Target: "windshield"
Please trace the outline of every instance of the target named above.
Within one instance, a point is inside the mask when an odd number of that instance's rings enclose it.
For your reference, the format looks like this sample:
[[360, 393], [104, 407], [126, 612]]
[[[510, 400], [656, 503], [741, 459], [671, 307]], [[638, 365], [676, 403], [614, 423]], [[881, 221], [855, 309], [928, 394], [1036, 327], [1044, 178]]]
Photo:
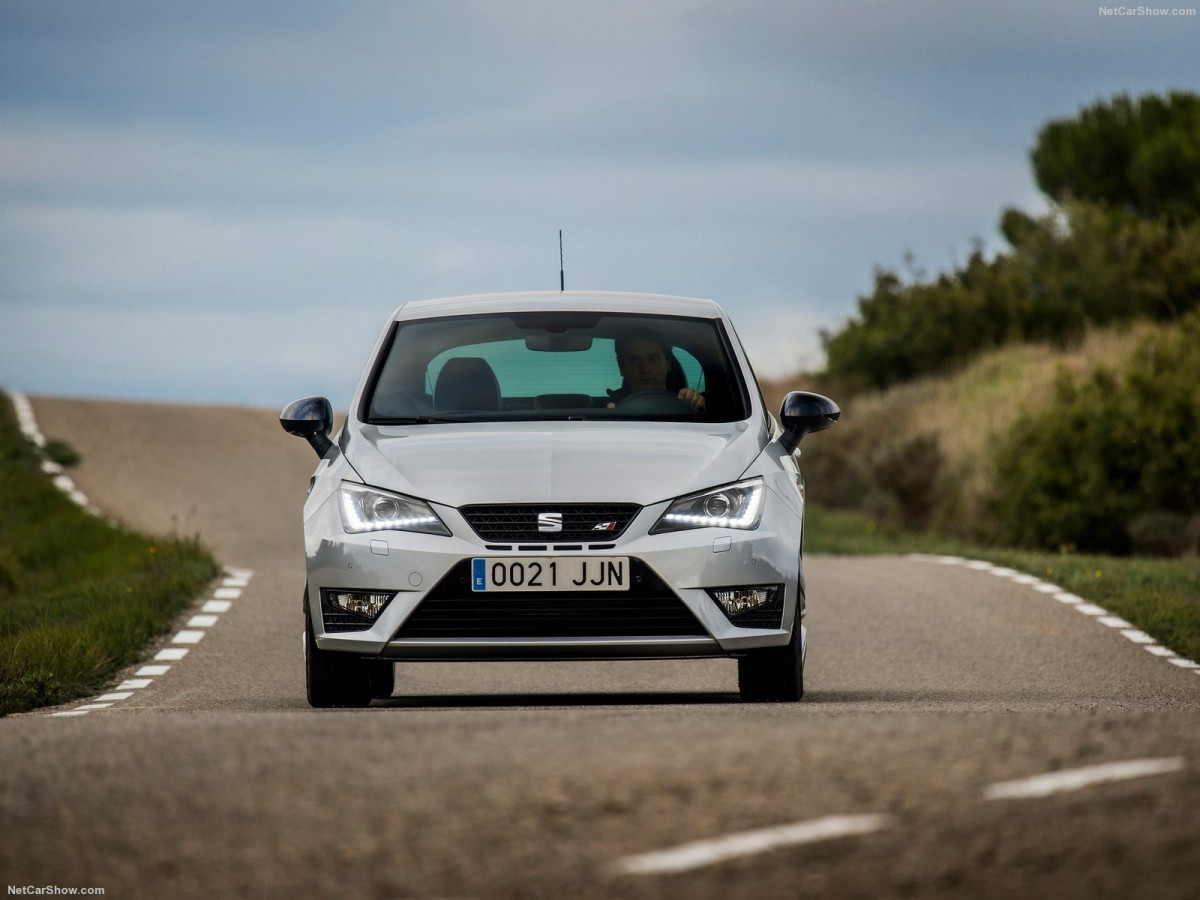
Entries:
[[374, 424], [404, 424], [439, 421], [509, 421], [557, 419], [636, 419], [728, 422], [748, 417], [747, 394], [729, 353], [727, 340], [715, 320], [627, 314], [535, 312], [498, 315], [449, 317], [396, 323], [366, 396], [364, 420]]

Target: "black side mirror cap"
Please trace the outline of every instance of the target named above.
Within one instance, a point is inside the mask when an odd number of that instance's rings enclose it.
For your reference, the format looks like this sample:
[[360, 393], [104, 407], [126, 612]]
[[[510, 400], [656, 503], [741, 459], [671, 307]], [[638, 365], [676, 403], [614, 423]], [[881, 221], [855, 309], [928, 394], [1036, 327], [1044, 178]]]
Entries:
[[787, 394], [782, 403], [779, 417], [785, 432], [779, 439], [780, 443], [789, 453], [794, 452], [801, 440], [806, 435], [830, 428], [839, 420], [841, 413], [839, 406], [831, 399], [820, 394], [802, 391], [795, 391]]
[[323, 397], [310, 397], [295, 402], [284, 408], [279, 417], [280, 424], [287, 433], [306, 439], [319, 457], [323, 458], [333, 446], [329, 436], [333, 426], [333, 411], [330, 401]]

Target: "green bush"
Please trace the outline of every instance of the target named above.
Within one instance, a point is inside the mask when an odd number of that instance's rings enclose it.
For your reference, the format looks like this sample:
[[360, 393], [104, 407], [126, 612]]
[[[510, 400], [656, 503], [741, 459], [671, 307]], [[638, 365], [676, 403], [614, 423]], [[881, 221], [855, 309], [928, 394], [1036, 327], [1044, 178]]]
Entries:
[[1181, 514], [1165, 511], [1151, 511], [1136, 515], [1129, 524], [1128, 531], [1133, 551], [1141, 555], [1154, 556], [1180, 556], [1189, 550], [1188, 519]]
[[835, 453], [815, 449], [803, 457], [803, 464], [809, 497], [815, 502], [831, 509], [864, 511], [879, 521], [898, 528], [921, 530], [929, 526], [939, 502], [945, 459], [936, 433], [922, 433], [909, 437], [864, 430], [842, 435]]
[[857, 314], [839, 331], [821, 333], [827, 357], [827, 377], [858, 389], [880, 389], [925, 375], [950, 371], [988, 349], [1023, 341], [1073, 346], [1089, 327], [1143, 318], [1170, 321], [1200, 304], [1200, 223], [1181, 225], [1158, 219], [1137, 219], [1092, 205], [1067, 202], [1039, 219], [1011, 209], [1002, 214], [1001, 229], [1013, 249], [990, 260], [977, 247], [963, 267], [935, 279], [906, 282], [892, 270], [877, 269], [872, 294], [859, 298]]
[[47, 458], [53, 462], [65, 468], [71, 468], [79, 465], [82, 460], [80, 454], [66, 441], [59, 439], [51, 439], [46, 442], [43, 451]]
[[1200, 310], [1180, 320], [1179, 327], [1144, 340], [1122, 373], [1099, 368], [1080, 384], [1061, 372], [1053, 401], [1046, 409], [1024, 416], [999, 443], [994, 453], [997, 491], [991, 502], [999, 538], [1022, 546], [1127, 553], [1140, 541], [1161, 542], [1164, 514], [1170, 514], [1183, 535], [1189, 521], [1200, 509]]

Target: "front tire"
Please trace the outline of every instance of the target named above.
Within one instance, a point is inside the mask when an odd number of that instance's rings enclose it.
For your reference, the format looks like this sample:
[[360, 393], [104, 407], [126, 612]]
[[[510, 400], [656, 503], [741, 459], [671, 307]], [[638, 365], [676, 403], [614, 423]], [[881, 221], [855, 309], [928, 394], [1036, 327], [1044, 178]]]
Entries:
[[740, 695], [746, 702], [792, 702], [801, 700], [804, 693], [803, 671], [805, 650], [798, 603], [790, 640], [787, 645], [750, 651], [738, 660], [738, 679]]
[[321, 650], [316, 644], [311, 614], [306, 605], [305, 654], [306, 692], [309, 705], [315, 708], [356, 708], [368, 706], [373, 698], [389, 698], [394, 688], [394, 665], [389, 661], [363, 659], [349, 654]]

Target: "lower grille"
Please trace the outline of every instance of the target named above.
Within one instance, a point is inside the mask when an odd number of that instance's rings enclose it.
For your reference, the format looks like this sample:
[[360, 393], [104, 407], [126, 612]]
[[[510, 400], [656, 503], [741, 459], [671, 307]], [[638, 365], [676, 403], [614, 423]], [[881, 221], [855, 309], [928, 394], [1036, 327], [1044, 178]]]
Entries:
[[399, 629], [394, 639], [553, 638], [655, 637], [709, 636], [692, 613], [645, 564], [631, 559], [632, 589], [626, 592], [534, 593], [475, 593], [470, 590], [470, 561], [463, 561], [440, 582]]
[[328, 634], [364, 631], [372, 627], [372, 621], [340, 609], [332, 608], [322, 605], [322, 616], [324, 627], [324, 632]]
[[779, 630], [783, 625], [783, 591], [781, 586], [772, 601], [756, 609], [734, 615], [725, 614], [732, 624], [739, 627]]

